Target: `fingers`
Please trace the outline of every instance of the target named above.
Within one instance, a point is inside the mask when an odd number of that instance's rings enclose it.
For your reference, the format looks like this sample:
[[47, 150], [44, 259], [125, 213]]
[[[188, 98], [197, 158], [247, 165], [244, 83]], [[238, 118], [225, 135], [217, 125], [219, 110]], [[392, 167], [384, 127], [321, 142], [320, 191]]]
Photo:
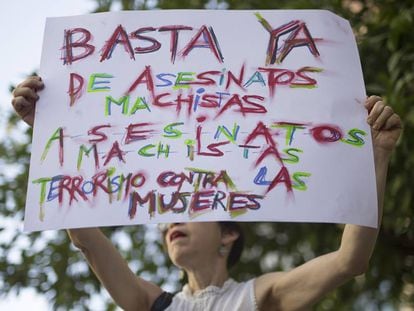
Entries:
[[14, 98], [20, 97], [24, 97], [26, 100], [33, 101], [33, 102], [38, 100], [39, 97], [36, 92], [35, 89], [29, 87], [21, 86], [20, 87], [16, 87], [13, 93]]
[[385, 104], [381, 112], [378, 116], [373, 125], [373, 128], [377, 130], [378, 130], [384, 127], [389, 119], [394, 113], [393, 109], [389, 106], [385, 106]]
[[14, 97], [12, 100], [12, 104], [16, 112], [23, 118], [34, 109], [35, 105], [35, 101], [25, 99], [27, 98], [23, 96], [17, 96], [19, 97]]
[[371, 96], [365, 101], [365, 106], [369, 112], [367, 122], [373, 129], [377, 130], [381, 130], [383, 129], [388, 130], [396, 127], [401, 126], [401, 121], [398, 115], [394, 113], [393, 109], [385, 104], [381, 97], [377, 96]]
[[399, 116], [395, 113], [392, 113], [394, 114], [387, 119], [383, 128], [386, 130], [394, 129], [398, 128], [402, 128], [402, 122]]
[[16, 89], [18, 89], [22, 87], [27, 87], [33, 89], [35, 92], [44, 88], [44, 84], [40, 77], [38, 76], [29, 76], [31, 77], [26, 78], [23, 82], [18, 85], [17, 85]]
[[16, 87], [13, 92], [13, 96], [14, 98], [23, 97], [27, 100], [29, 101], [33, 101], [34, 102], [38, 100], [39, 96], [37, 95], [37, 91], [43, 89], [44, 87], [44, 83], [42, 82], [40, 77], [36, 76], [31, 76], [18, 85]]
[[368, 97], [366, 101], [365, 102], [365, 106], [369, 113], [372, 109], [372, 108], [376, 102], [381, 101], [382, 101], [382, 98], [376, 95], [375, 95]]
[[39, 76], [35, 76], [29, 77], [21, 83], [14, 89], [13, 94], [12, 104], [15, 110], [20, 117], [30, 125], [33, 123], [35, 103], [39, 98], [37, 91], [44, 88], [44, 84]]

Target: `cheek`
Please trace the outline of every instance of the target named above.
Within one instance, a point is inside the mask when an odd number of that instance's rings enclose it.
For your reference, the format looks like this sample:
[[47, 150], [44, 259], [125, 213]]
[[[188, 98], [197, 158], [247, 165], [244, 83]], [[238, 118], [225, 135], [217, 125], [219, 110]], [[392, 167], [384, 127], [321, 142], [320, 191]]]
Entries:
[[176, 265], [176, 260], [175, 260], [177, 256], [177, 252], [176, 248], [175, 248], [172, 246], [168, 244], [166, 246], [166, 252], [169, 258], [173, 263], [174, 264]]
[[214, 252], [220, 247], [221, 243], [221, 236], [218, 232], [212, 231], [208, 231], [210, 232], [205, 232], [199, 235], [198, 236], [196, 241], [193, 241], [194, 245], [202, 251], [203, 250], [209, 250]]
[[169, 254], [171, 253], [173, 246], [172, 247], [171, 243], [167, 242], [167, 240], [165, 236], [164, 235], [163, 246], [165, 251]]

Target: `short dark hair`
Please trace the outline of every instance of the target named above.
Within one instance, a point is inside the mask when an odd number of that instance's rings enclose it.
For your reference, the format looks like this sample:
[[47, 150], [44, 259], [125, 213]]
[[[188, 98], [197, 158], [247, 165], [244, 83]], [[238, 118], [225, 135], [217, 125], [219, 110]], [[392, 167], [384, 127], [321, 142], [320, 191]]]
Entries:
[[245, 239], [244, 232], [240, 224], [236, 222], [218, 222], [219, 225], [223, 233], [224, 232], [235, 232], [239, 234], [238, 238], [234, 241], [227, 260], [227, 266], [229, 269], [231, 268], [239, 261], [244, 248], [245, 243]]

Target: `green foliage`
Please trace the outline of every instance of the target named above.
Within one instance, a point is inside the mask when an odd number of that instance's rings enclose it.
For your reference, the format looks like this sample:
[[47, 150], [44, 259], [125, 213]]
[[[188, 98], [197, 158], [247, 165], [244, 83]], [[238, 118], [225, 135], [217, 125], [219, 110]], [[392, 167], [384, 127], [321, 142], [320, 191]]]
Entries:
[[[358, 40], [368, 94], [381, 94], [404, 120], [404, 135], [392, 159], [386, 196], [383, 225], [369, 270], [364, 277], [360, 277], [335, 291], [316, 306], [314, 310], [377, 310], [387, 306], [396, 309], [405, 305], [414, 304], [414, 234], [412, 182], [414, 178], [414, 140], [408, 137], [414, 136], [414, 25], [414, 3], [409, 0], [400, 1], [384, 0], [376, 1], [340, 0], [330, 1], [298, 0], [284, 1], [262, 0], [230, 0], [217, 2], [218, 7], [233, 9], [292, 9], [319, 8], [328, 9], [350, 20]], [[100, 292], [100, 285], [86, 265], [83, 258], [70, 244], [65, 231], [59, 231], [25, 234], [21, 232], [18, 224], [22, 221], [30, 151], [30, 133], [13, 114], [8, 113], [8, 134], [0, 144], [0, 221], [6, 224], [0, 231], [0, 293], [4, 295], [10, 292], [29, 287], [44, 295], [55, 309], [72, 309], [87, 310], [90, 298]], [[316, 256], [338, 248], [342, 228], [336, 225], [308, 224], [273, 224], [261, 223], [245, 225], [247, 233], [247, 247], [240, 264], [232, 273], [238, 279], [245, 279], [270, 271], [290, 269]], [[164, 257], [159, 237], [152, 226], [121, 227], [104, 229], [117, 245], [136, 273], [161, 285], [165, 285], [169, 290], [179, 288], [178, 273]], [[97, 12], [110, 10], [114, 3], [124, 9], [179, 8], [198, 9], [213, 5], [205, 0], [114, 1], [108, 0], [97, 0]], [[109, 298], [102, 298], [106, 304], [107, 310], [115, 310]]]

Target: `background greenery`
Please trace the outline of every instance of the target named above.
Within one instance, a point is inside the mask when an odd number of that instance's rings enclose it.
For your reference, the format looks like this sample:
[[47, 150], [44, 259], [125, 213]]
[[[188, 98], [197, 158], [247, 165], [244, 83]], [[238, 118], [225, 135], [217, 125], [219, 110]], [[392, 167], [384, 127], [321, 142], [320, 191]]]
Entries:
[[[414, 310], [414, 226], [413, 213], [414, 147], [414, 102], [414, 2], [410, 0], [395, 1], [389, 0], [370, 1], [344, 0], [319, 1], [307, 0], [276, 1], [272, 0], [221, 1], [191, 0], [127, 1], [96, 0], [96, 11], [146, 9], [160, 8], [167, 9], [180, 8], [265, 9], [328, 9], [350, 20], [358, 41], [368, 94], [381, 94], [404, 120], [404, 135], [392, 159], [386, 196], [384, 219], [376, 250], [367, 273], [332, 293], [316, 306], [314, 310], [403, 310], [404, 305], [409, 310]], [[65, 231], [24, 234], [16, 227], [6, 230], [0, 229], [4, 241], [6, 234], [8, 241], [0, 244], [0, 294], [5, 295], [11, 290], [17, 291], [29, 287], [46, 296], [53, 308], [59, 310], [87, 310], [90, 298], [101, 291], [98, 281], [87, 267], [80, 253], [71, 246]], [[279, 223], [281, 224], [252, 224], [247, 227], [248, 246], [237, 269], [233, 271], [234, 278], [242, 280], [269, 271], [289, 269], [317, 255], [334, 250], [338, 246], [342, 227], [337, 225]], [[8, 113], [8, 135], [0, 144], [0, 220], [8, 223], [21, 221], [23, 217], [30, 150], [30, 132], [10, 111], [0, 111], [1, 115]], [[156, 230], [152, 227], [138, 226], [105, 229], [136, 272], [172, 290], [179, 287], [178, 274], [163, 255]], [[103, 298], [109, 311], [116, 308], [108, 298]]]

